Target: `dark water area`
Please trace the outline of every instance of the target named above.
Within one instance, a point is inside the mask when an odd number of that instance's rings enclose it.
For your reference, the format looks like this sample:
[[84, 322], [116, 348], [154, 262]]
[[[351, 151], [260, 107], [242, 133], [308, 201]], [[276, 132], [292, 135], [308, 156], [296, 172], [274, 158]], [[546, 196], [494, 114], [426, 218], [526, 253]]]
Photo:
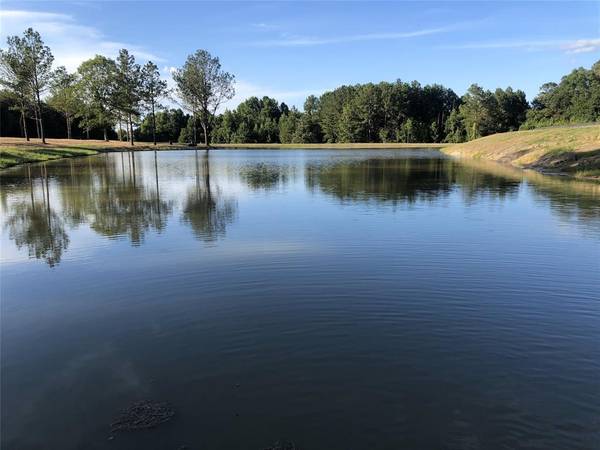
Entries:
[[[203, 151], [114, 153], [17, 168], [1, 173], [1, 440], [3, 449], [263, 449], [284, 438], [303, 450], [398, 449], [599, 449], [600, 439], [600, 185], [529, 173], [496, 165], [452, 160], [435, 151], [213, 150], [207, 157]], [[111, 432], [110, 425], [121, 410], [141, 400], [170, 403], [176, 415], [152, 430]]]

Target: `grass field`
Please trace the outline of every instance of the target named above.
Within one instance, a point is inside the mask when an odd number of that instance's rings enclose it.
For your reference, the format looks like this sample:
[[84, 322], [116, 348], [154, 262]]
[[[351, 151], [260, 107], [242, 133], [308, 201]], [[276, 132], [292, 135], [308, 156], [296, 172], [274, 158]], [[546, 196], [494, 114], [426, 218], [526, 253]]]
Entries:
[[531, 168], [545, 172], [560, 172], [588, 178], [594, 178], [600, 176], [600, 125], [591, 125], [578, 127], [560, 127], [535, 130], [502, 133], [489, 136], [461, 144], [457, 144], [443, 148], [443, 152], [455, 156], [490, 160], [505, 163], [509, 163], [518, 167]]

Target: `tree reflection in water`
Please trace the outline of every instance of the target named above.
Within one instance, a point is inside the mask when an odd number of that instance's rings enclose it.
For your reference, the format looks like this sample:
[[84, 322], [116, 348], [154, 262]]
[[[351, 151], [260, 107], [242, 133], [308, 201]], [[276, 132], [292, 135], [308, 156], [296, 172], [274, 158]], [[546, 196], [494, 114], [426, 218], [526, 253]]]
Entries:
[[161, 201], [158, 183], [158, 165], [154, 165], [154, 175], [156, 187], [147, 187], [138, 181], [139, 176], [135, 161], [136, 155], [132, 152], [124, 152], [128, 162], [124, 163], [124, 154], [111, 165], [105, 156], [103, 164], [97, 164], [75, 173], [71, 172], [69, 182], [65, 182], [62, 193], [65, 213], [75, 223], [87, 223], [95, 231], [110, 238], [127, 237], [133, 245], [141, 245], [148, 230], [160, 232], [166, 228], [167, 220], [173, 209], [173, 201]]
[[206, 242], [211, 242], [224, 235], [228, 224], [232, 223], [235, 218], [237, 210], [237, 204], [233, 199], [223, 197], [218, 189], [214, 192], [211, 185], [209, 155], [205, 154], [200, 160], [196, 149], [195, 154], [195, 185], [188, 190], [187, 197], [183, 207], [183, 221], [190, 225], [196, 237]]
[[9, 237], [13, 240], [18, 248], [27, 247], [29, 256], [45, 260], [49, 266], [53, 267], [59, 263], [63, 254], [69, 244], [69, 237], [65, 230], [64, 222], [60, 216], [52, 210], [50, 203], [49, 186], [47, 169], [44, 164], [41, 168], [41, 177], [42, 201], [36, 200], [30, 166], [27, 166], [30, 191], [30, 200], [11, 205], [5, 224], [9, 231]]
[[[213, 242], [225, 235], [227, 227], [236, 219], [238, 208], [236, 197], [224, 195], [211, 178], [211, 160], [208, 155], [199, 156], [197, 150], [194, 155], [195, 180], [185, 191], [182, 203], [178, 199], [178, 190], [171, 192], [160, 184], [159, 171], [177, 178], [169, 186], [179, 187], [185, 180], [179, 176], [186, 160], [179, 155], [173, 167], [168, 162], [160, 163], [158, 154], [125, 152], [118, 154], [105, 154], [87, 158], [63, 160], [41, 165], [22, 166], [2, 173], [0, 195], [4, 226], [17, 248], [27, 248], [30, 257], [42, 260], [52, 267], [58, 264], [69, 246], [69, 232], [84, 224], [100, 235], [113, 239], [126, 239], [134, 246], [143, 245], [148, 232], [160, 233], [165, 230], [176, 205], [181, 208], [180, 222], [190, 226], [195, 237], [205, 242]], [[322, 193], [343, 203], [361, 203], [382, 206], [409, 206], [417, 202], [438, 202], [456, 192], [466, 205], [477, 203], [483, 196], [501, 201], [518, 196], [522, 186], [527, 189], [536, 203], [547, 203], [551, 211], [562, 220], [577, 224], [583, 231], [597, 234], [599, 225], [598, 197], [600, 192], [597, 184], [546, 176], [490, 163], [414, 155], [403, 157], [382, 155], [338, 159], [322, 158], [294, 162], [275, 160], [257, 163], [247, 159], [240, 161], [233, 159], [236, 170], [231, 172], [234, 182], [242, 181], [249, 190], [288, 188], [297, 173], [304, 174], [305, 187], [314, 193]]]

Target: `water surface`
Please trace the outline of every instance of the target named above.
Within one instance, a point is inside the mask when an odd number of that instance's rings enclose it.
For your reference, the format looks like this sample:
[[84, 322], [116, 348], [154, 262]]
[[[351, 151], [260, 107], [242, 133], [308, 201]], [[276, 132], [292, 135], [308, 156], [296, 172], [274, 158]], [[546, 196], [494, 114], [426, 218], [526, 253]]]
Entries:
[[[207, 157], [203, 151], [114, 153], [5, 170], [1, 177], [1, 390], [2, 449], [263, 449], [279, 439], [291, 440], [301, 449], [600, 449], [600, 185], [529, 174], [501, 166], [448, 159], [436, 151], [214, 150]], [[178, 413], [171, 422], [149, 431], [111, 434], [109, 425], [122, 408], [143, 399], [169, 402]]]

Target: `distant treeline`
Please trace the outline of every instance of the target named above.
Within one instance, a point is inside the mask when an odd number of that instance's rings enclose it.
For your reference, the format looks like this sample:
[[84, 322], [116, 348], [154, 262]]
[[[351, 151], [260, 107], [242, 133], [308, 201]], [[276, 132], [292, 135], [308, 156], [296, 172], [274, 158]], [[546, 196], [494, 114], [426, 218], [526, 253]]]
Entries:
[[[423, 86], [417, 82], [385, 82], [343, 86], [319, 96], [308, 96], [301, 111], [269, 97], [246, 99], [236, 109], [217, 114], [219, 107], [234, 95], [233, 76], [222, 70], [218, 59], [202, 49], [190, 55], [183, 67], [173, 73], [176, 89], [170, 91], [152, 61], [140, 66], [125, 48], [115, 60], [99, 55], [81, 64], [76, 73], [68, 73], [63, 66], [52, 70], [53, 56], [36, 31], [29, 29], [22, 35], [7, 38], [8, 48], [0, 52], [1, 85], [0, 98], [0, 136], [121, 139], [149, 141], [236, 143], [267, 143], [424, 142], [462, 142], [495, 133], [544, 126], [593, 122], [600, 120], [600, 60], [590, 70], [578, 68], [557, 83], [545, 83], [530, 106], [523, 91], [509, 88], [488, 91], [474, 83], [461, 98], [449, 88], [436, 84]], [[167, 109], [161, 104], [167, 101], [182, 107]]]

